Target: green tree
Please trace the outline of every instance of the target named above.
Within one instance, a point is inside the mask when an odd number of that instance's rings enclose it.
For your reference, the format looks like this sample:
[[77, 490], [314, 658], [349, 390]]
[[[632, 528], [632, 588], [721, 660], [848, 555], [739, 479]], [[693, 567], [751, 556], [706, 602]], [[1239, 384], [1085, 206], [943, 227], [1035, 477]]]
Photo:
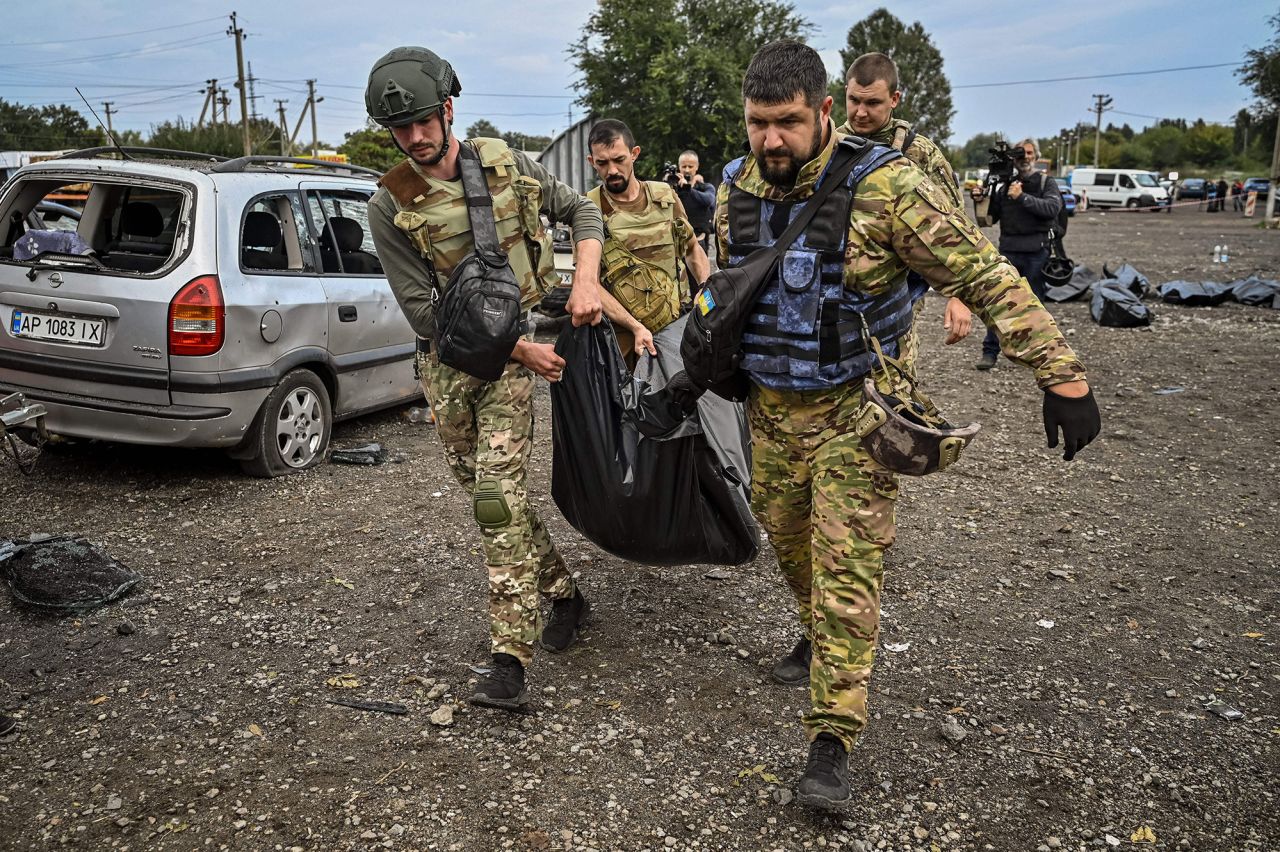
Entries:
[[956, 151], [952, 159], [953, 164], [960, 168], [969, 168], [984, 167], [990, 159], [990, 148], [994, 146], [1000, 135], [995, 133], [978, 133]]
[[501, 138], [501, 134], [497, 127], [489, 121], [485, 119], [480, 119], [469, 126], [466, 131], [466, 138], [474, 138], [478, 137], [493, 138]]
[[[213, 123], [197, 125], [179, 118], [152, 126], [147, 145], [153, 147], [195, 152], [231, 157], [243, 156], [244, 150], [241, 123]], [[255, 154], [280, 154], [280, 127], [265, 119], [250, 119], [251, 151]]]
[[66, 105], [46, 106], [38, 108], [0, 100], [0, 150], [46, 151], [90, 147], [106, 144], [105, 135], [77, 111]]
[[[847, 37], [847, 47], [840, 52], [845, 70], [860, 55], [870, 52], [880, 52], [892, 57], [898, 67], [903, 100], [893, 114], [911, 123], [916, 131], [928, 137], [940, 145], [945, 144], [951, 133], [950, 123], [954, 113], [950, 84], [944, 72], [942, 56], [919, 21], [908, 26], [884, 8], [879, 8], [850, 28]], [[831, 88], [837, 105], [845, 104], [843, 71]], [[844, 107], [837, 106], [837, 114], [844, 114]]]
[[345, 134], [345, 139], [338, 152], [345, 155], [350, 163], [386, 172], [405, 157], [395, 144], [389, 131], [370, 121], [364, 128]]
[[506, 141], [509, 147], [516, 150], [535, 152], [543, 151], [551, 143], [551, 137], [543, 135], [531, 135], [515, 131], [506, 131], [501, 134], [501, 138]]
[[1257, 137], [1259, 159], [1269, 163], [1280, 118], [1280, 12], [1267, 19], [1274, 31], [1271, 40], [1261, 47], [1246, 50], [1244, 63], [1236, 72], [1244, 83], [1251, 88], [1256, 98], [1252, 111], [1252, 117], [1258, 130], [1256, 134], [1251, 133], [1250, 148], [1254, 145], [1253, 136]]
[[1190, 162], [1202, 167], [1216, 167], [1224, 165], [1232, 153], [1233, 132], [1231, 128], [1219, 125], [1206, 124], [1202, 121], [1198, 121], [1185, 134], [1183, 142], [1183, 154]]
[[599, 0], [578, 41], [569, 48], [579, 74], [579, 101], [593, 116], [618, 118], [630, 126], [643, 152], [637, 169], [642, 176], [655, 176], [663, 162], [674, 161], [681, 151], [691, 148], [699, 153], [704, 175], [717, 175], [723, 163], [740, 156], [744, 137], [741, 84], [750, 57], [762, 44], [782, 38], [803, 38], [811, 29], [789, 3], [766, 0], [659, 0], [641, 4], [628, 0]]

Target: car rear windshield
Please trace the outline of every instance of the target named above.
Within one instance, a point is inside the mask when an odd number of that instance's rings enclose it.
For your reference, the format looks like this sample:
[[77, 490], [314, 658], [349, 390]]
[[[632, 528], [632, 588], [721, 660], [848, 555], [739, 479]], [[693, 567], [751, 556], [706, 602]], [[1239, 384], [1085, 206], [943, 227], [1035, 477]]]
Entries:
[[[174, 186], [101, 181], [69, 182], [64, 178], [51, 179], [34, 175], [19, 179], [6, 195], [6, 202], [0, 216], [5, 225], [0, 250], [0, 262], [44, 262], [84, 263], [107, 272], [145, 275], [163, 271], [184, 250], [188, 232], [185, 225], [189, 194]], [[69, 213], [49, 221], [50, 210], [69, 208], [80, 215], [77, 221]], [[83, 262], [70, 256], [83, 256]]]

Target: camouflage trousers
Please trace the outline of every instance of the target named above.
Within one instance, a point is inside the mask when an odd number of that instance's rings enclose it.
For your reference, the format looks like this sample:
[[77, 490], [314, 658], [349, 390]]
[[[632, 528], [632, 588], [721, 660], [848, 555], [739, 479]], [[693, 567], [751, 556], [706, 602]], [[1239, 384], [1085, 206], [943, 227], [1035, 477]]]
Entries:
[[531, 662], [540, 622], [539, 593], [551, 599], [571, 597], [575, 590], [574, 583], [542, 520], [527, 500], [526, 471], [532, 448], [534, 376], [528, 369], [512, 361], [500, 379], [489, 383], [442, 364], [433, 357], [419, 353], [417, 360], [424, 390], [435, 416], [436, 425], [449, 466], [464, 489], [471, 495], [478, 481], [497, 480], [510, 516], [507, 524], [480, 527], [488, 573], [491, 646], [493, 653], [508, 653], [527, 665]]
[[884, 550], [894, 542], [897, 477], [871, 459], [851, 428], [862, 399], [861, 385], [854, 383], [821, 391], [783, 392], [755, 386], [747, 404], [752, 442], [752, 510], [770, 537], [783, 575], [797, 601], [802, 628], [814, 644], [810, 673], [811, 708], [802, 721], [810, 740], [825, 731], [837, 737], [850, 749], [867, 721], [867, 692], [877, 639]]

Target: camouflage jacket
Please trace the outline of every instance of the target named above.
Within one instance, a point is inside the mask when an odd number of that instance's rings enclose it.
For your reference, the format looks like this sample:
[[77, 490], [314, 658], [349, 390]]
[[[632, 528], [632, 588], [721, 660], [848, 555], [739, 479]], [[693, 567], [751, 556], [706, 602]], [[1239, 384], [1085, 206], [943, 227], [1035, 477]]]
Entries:
[[[872, 295], [885, 292], [912, 269], [940, 293], [959, 298], [999, 333], [1003, 353], [1019, 364], [1033, 368], [1040, 387], [1086, 378], [1085, 370], [1048, 313], [1019, 274], [933, 180], [906, 158], [897, 159], [869, 174], [859, 184], [852, 207], [845, 255], [844, 286]], [[801, 201], [810, 196], [833, 152], [838, 133], [828, 124], [829, 141], [819, 154], [801, 168], [795, 186], [787, 191], [766, 183], [752, 154], [747, 156], [735, 184], [750, 194], [772, 201]], [[728, 180], [720, 185], [715, 226], [720, 256], [728, 257]]]
[[[407, 159], [383, 176], [369, 206], [369, 223], [378, 255], [396, 298], [414, 330], [422, 338], [434, 334], [431, 263], [443, 288], [456, 265], [472, 252], [474, 247], [461, 180], [431, 179]], [[520, 152], [511, 151], [502, 140], [480, 138], [461, 143], [472, 146], [479, 154], [494, 203], [492, 208], [498, 236], [521, 288], [523, 307], [530, 307], [559, 282], [554, 267], [550, 240], [539, 215], [573, 226], [575, 240], [604, 239], [599, 209]]]
[[[883, 128], [867, 137], [872, 141], [902, 150], [904, 155], [926, 173], [940, 189], [944, 190], [954, 205], [963, 212], [965, 207], [951, 164], [939, 147], [925, 136], [917, 134], [913, 137], [910, 145], [902, 148], [912, 129], [910, 124], [904, 120], [891, 118]], [[856, 135], [847, 121], [837, 132], [848, 135]]]

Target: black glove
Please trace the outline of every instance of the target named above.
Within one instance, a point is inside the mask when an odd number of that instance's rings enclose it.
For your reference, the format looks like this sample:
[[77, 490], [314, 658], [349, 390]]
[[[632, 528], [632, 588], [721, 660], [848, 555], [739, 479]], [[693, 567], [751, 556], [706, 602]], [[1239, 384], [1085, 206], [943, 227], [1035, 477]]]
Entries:
[[1099, 434], [1101, 427], [1100, 413], [1091, 389], [1085, 396], [1077, 398], [1067, 398], [1048, 389], [1044, 390], [1043, 419], [1049, 449], [1058, 446], [1058, 431], [1061, 426], [1064, 451], [1063, 459], [1069, 461]]
[[692, 413], [696, 407], [698, 399], [705, 392], [695, 384], [682, 369], [681, 371], [672, 376], [665, 386], [671, 400], [679, 406], [686, 416]]

